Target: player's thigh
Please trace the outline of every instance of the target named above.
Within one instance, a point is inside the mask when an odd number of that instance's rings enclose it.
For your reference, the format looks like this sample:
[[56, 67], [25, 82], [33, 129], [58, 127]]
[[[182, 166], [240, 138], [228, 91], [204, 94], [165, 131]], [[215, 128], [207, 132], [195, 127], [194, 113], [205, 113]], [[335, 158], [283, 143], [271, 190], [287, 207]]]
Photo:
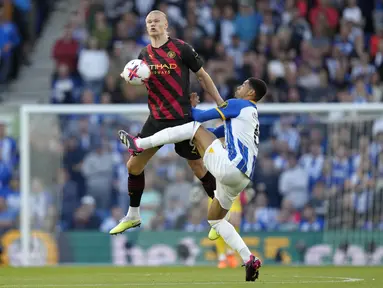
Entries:
[[194, 136], [193, 142], [197, 148], [197, 150], [203, 158], [209, 146], [211, 146], [213, 142], [217, 139], [215, 135], [201, 126], [200, 126], [196, 132]]
[[240, 173], [241, 173], [231, 162], [229, 158], [227, 150], [223, 148], [222, 144], [219, 139], [216, 139], [207, 149], [204, 156], [203, 160], [206, 167], [210, 172], [217, 180], [217, 181], [226, 185], [232, 185], [235, 180], [237, 179], [233, 178]]
[[154, 155], [158, 150], [159, 148], [155, 147], [157, 148], [152, 148], [145, 150], [141, 153], [136, 156], [131, 156], [127, 163], [127, 168], [129, 173], [135, 175], [140, 175], [144, 170], [144, 169], [148, 162]]

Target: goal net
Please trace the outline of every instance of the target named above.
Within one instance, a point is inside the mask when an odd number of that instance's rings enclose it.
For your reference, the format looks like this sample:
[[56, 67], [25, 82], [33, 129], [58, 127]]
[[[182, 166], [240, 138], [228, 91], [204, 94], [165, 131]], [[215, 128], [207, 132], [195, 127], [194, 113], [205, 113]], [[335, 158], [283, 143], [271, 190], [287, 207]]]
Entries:
[[[213, 263], [213, 245], [205, 241], [208, 230], [206, 223], [207, 200], [195, 180], [186, 162], [175, 154], [172, 144], [164, 146], [150, 162], [145, 172], [146, 186], [141, 207], [143, 227], [125, 235], [112, 238], [106, 233], [127, 210], [129, 198], [127, 191], [127, 173], [124, 162], [130, 157], [117, 138], [117, 130], [123, 129], [135, 134], [139, 132], [148, 114], [147, 105], [23, 105], [20, 110], [21, 198], [20, 237], [8, 235], [7, 260], [11, 265], [46, 265], [60, 263], [73, 263], [153, 265], [185, 263], [192, 265]], [[383, 104], [356, 105], [310, 104], [260, 104], [258, 108], [261, 126], [261, 130], [257, 172], [252, 186], [243, 193], [241, 231], [251, 249], [266, 261], [275, 262], [280, 251], [286, 256], [283, 263], [330, 264], [382, 264], [383, 245]], [[145, 258], [156, 259], [151, 263], [146, 262]], [[218, 120], [207, 125], [218, 125]], [[205, 108], [214, 106], [200, 105]]]

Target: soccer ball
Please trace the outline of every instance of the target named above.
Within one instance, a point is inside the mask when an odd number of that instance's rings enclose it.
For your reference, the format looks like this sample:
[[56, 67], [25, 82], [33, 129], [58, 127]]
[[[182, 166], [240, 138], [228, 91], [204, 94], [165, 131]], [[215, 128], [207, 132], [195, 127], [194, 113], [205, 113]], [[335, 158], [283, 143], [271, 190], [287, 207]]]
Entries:
[[139, 59], [134, 59], [129, 62], [125, 65], [124, 69], [121, 75], [125, 80], [127, 82], [132, 85], [143, 85], [145, 80], [147, 80], [150, 76], [151, 72], [149, 66], [143, 61]]

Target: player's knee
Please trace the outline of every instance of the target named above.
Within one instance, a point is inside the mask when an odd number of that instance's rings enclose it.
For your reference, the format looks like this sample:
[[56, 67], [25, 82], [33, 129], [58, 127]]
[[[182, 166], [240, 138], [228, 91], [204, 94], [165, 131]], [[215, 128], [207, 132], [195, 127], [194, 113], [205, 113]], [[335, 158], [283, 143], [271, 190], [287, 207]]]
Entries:
[[126, 165], [129, 173], [135, 175], [140, 175], [144, 170], [145, 166], [141, 164], [137, 161], [132, 160], [135, 158], [131, 157], [133, 158], [130, 158]]
[[195, 175], [197, 177], [200, 179], [206, 175], [207, 171], [206, 167], [205, 167], [202, 159], [197, 159], [199, 160], [188, 160], [188, 163], [190, 167]]

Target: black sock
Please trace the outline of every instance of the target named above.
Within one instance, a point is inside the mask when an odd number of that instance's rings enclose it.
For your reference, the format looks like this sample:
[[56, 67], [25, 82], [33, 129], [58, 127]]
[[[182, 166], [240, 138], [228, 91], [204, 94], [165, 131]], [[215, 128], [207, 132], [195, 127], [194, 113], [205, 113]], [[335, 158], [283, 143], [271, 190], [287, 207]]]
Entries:
[[140, 205], [141, 199], [145, 186], [145, 176], [143, 171], [142, 173], [138, 175], [134, 175], [129, 173], [128, 184], [128, 189], [130, 197], [130, 206], [133, 207], [139, 207]]
[[204, 177], [200, 179], [205, 190], [208, 196], [212, 199], [214, 199], [214, 192], [216, 189], [216, 180], [214, 176], [208, 171], [207, 172]]

